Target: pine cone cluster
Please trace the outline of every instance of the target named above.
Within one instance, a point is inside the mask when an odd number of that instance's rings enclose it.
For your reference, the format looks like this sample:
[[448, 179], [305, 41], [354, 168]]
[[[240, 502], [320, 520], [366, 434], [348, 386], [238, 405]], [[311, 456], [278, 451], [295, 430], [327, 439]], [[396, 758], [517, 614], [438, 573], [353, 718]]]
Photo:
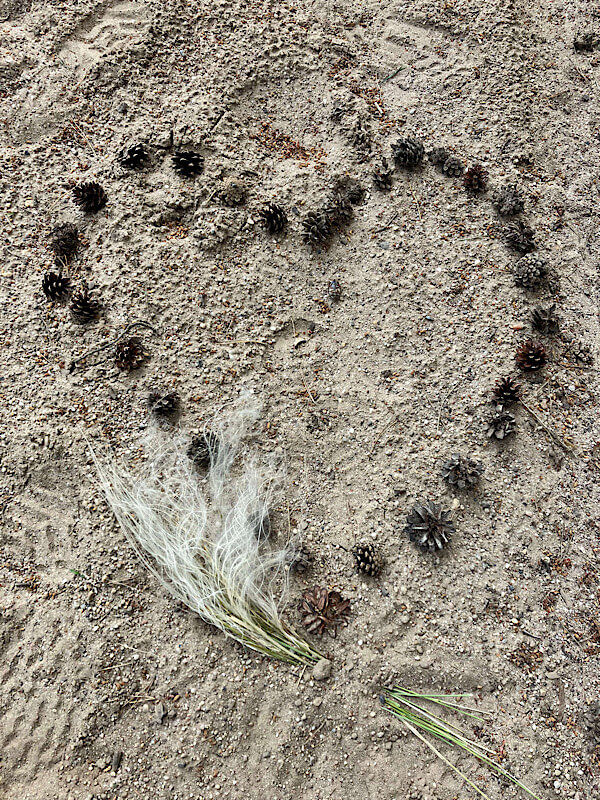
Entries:
[[147, 401], [147, 406], [150, 413], [157, 417], [164, 418], [172, 417], [178, 412], [180, 404], [180, 399], [178, 394], [173, 391], [152, 390], [148, 396]]
[[424, 146], [421, 140], [413, 137], [399, 138], [392, 146], [392, 155], [396, 165], [406, 168], [412, 168], [422, 163], [424, 155]]
[[534, 250], [536, 247], [533, 230], [520, 220], [505, 226], [503, 233], [503, 239], [506, 246], [518, 253], [527, 254]]
[[350, 609], [350, 601], [343, 599], [338, 591], [331, 591], [323, 587], [316, 586], [303, 591], [299, 609], [302, 614], [302, 623], [310, 633], [316, 633], [321, 635], [327, 630], [335, 638], [337, 627], [345, 621]]
[[529, 253], [518, 260], [514, 266], [513, 271], [514, 280], [516, 285], [530, 291], [538, 290], [544, 283], [547, 277], [548, 273], [547, 265], [544, 259], [532, 253]]
[[499, 379], [496, 383], [492, 393], [492, 401], [499, 410], [515, 403], [520, 399], [521, 389], [521, 384], [513, 378], [511, 376]]
[[470, 192], [478, 194], [486, 191], [488, 182], [488, 173], [483, 166], [479, 164], [475, 164], [467, 169], [464, 174], [463, 181], [464, 187]]
[[138, 168], [147, 160], [148, 154], [143, 143], [137, 143], [128, 146], [121, 151], [119, 155], [119, 161], [123, 167], [130, 169]]
[[359, 544], [352, 549], [352, 554], [354, 558], [356, 568], [359, 573], [373, 577], [377, 577], [380, 573], [384, 565], [384, 561], [378, 549], [372, 544]]
[[244, 204], [246, 199], [247, 189], [245, 182], [241, 179], [236, 177], [227, 177], [223, 183], [223, 187], [220, 192], [220, 198], [223, 203], [230, 207], [236, 207]]
[[208, 430], [200, 434], [193, 436], [187, 449], [187, 456], [191, 460], [195, 467], [201, 470], [209, 470], [217, 456], [220, 445], [219, 437], [211, 431]]
[[149, 359], [149, 354], [145, 349], [142, 342], [139, 337], [131, 337], [116, 344], [115, 351], [115, 361], [117, 368], [122, 371], [129, 372], [139, 368]]
[[94, 296], [87, 286], [84, 285], [72, 295], [70, 309], [73, 320], [79, 324], [86, 324], [91, 322], [98, 318], [101, 307], [99, 300]]
[[203, 171], [204, 165], [204, 158], [197, 152], [189, 150], [181, 150], [173, 154], [172, 159], [173, 168], [181, 177], [191, 177], [199, 174]]
[[93, 181], [80, 184], [73, 187], [73, 201], [86, 213], [94, 213], [102, 209], [106, 204], [108, 199], [105, 191], [99, 183]]
[[503, 440], [515, 433], [516, 427], [516, 418], [511, 414], [505, 411], [501, 411], [490, 418], [487, 424], [487, 437], [491, 439]]
[[411, 541], [425, 551], [434, 552], [442, 549], [449, 544], [455, 531], [455, 526], [452, 520], [450, 511], [443, 510], [440, 505], [429, 500], [424, 503], [416, 503], [408, 515], [405, 530]]
[[478, 484], [484, 469], [482, 464], [468, 457], [463, 456], [459, 454], [454, 454], [442, 465], [442, 477], [449, 485], [460, 489], [473, 488]]
[[259, 218], [262, 224], [269, 233], [274, 234], [282, 232], [287, 225], [288, 219], [286, 212], [282, 207], [269, 201], [259, 212]]
[[520, 213], [524, 210], [524, 200], [517, 186], [515, 185], [508, 185], [499, 189], [495, 194], [493, 199], [493, 203], [496, 210], [502, 217], [514, 216]]
[[373, 182], [376, 188], [381, 191], [390, 191], [393, 183], [393, 170], [390, 166], [389, 163], [384, 156], [382, 159], [381, 165], [373, 170]]
[[69, 278], [61, 273], [55, 273], [51, 271], [44, 275], [42, 281], [42, 289], [46, 297], [52, 301], [59, 301], [64, 299], [68, 294], [70, 283]]
[[542, 342], [530, 339], [522, 343], [517, 349], [515, 356], [515, 360], [518, 367], [524, 371], [535, 371], [541, 369], [547, 362], [547, 354], [546, 349]]
[[531, 310], [531, 319], [532, 327], [538, 332], [549, 335], [555, 335], [559, 333], [560, 329], [560, 320], [556, 312], [556, 304], [547, 308], [537, 307]]
[[73, 223], [67, 222], [54, 227], [50, 233], [50, 237], [49, 246], [54, 254], [56, 263], [61, 264], [68, 263], [75, 254], [79, 246], [79, 231]]

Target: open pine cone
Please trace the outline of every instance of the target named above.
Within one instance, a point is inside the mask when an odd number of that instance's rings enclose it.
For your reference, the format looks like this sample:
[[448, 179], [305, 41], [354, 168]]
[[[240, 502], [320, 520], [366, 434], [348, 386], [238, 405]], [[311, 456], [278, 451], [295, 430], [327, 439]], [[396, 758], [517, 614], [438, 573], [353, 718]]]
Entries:
[[463, 456], [459, 454], [454, 454], [442, 465], [442, 476], [450, 486], [453, 486], [459, 489], [473, 488], [478, 484], [484, 469], [483, 465], [468, 457]]
[[143, 143], [136, 143], [124, 148], [119, 154], [119, 160], [122, 166], [126, 168], [132, 169], [140, 167], [148, 158], [148, 154]]
[[55, 301], [62, 300], [67, 296], [69, 289], [69, 278], [60, 273], [48, 272], [43, 276], [42, 283], [42, 289], [46, 297], [50, 300]]
[[488, 182], [488, 173], [481, 164], [475, 164], [467, 169], [463, 178], [463, 184], [467, 190], [473, 193], [482, 193], [486, 191]]
[[306, 243], [314, 247], [324, 244], [332, 234], [332, 227], [328, 215], [323, 211], [313, 211], [308, 213], [303, 222], [303, 237]]
[[504, 411], [500, 411], [491, 418], [487, 424], [487, 437], [491, 439], [503, 440], [509, 436], [514, 434], [516, 429], [516, 418], [511, 414]]
[[344, 622], [350, 608], [350, 602], [343, 599], [340, 593], [336, 591], [330, 591], [324, 587], [315, 586], [303, 591], [299, 609], [302, 614], [302, 623], [310, 633], [316, 633], [321, 635], [327, 630], [335, 638], [337, 627]]
[[86, 324], [91, 322], [99, 316], [101, 306], [99, 301], [90, 291], [88, 287], [84, 285], [76, 292], [72, 295], [70, 308], [72, 317], [74, 321], [80, 324]]
[[442, 510], [441, 506], [431, 501], [427, 501], [423, 503], [416, 503], [408, 515], [405, 530], [412, 542], [425, 551], [432, 552], [443, 549], [450, 541], [455, 531], [455, 526], [451, 517], [451, 512]]
[[547, 354], [546, 349], [542, 342], [530, 339], [521, 344], [517, 349], [515, 356], [515, 360], [519, 368], [524, 371], [535, 371], [540, 369], [547, 363]]
[[506, 246], [518, 253], [525, 254], [529, 253], [536, 248], [534, 233], [531, 227], [519, 220], [519, 221], [506, 225], [503, 234], [503, 238]]
[[139, 337], [131, 337], [120, 342], [116, 345], [115, 352], [115, 362], [118, 369], [128, 372], [137, 369], [143, 365], [143, 363], [149, 359], [149, 354], [145, 349]]
[[516, 285], [530, 291], [534, 291], [540, 288], [546, 280], [548, 273], [547, 266], [545, 260], [532, 253], [528, 253], [518, 260], [514, 266], [513, 271], [514, 280]]
[[510, 376], [498, 379], [492, 393], [492, 402], [500, 409], [515, 403], [519, 400], [521, 391], [521, 384]]
[[179, 409], [180, 399], [178, 394], [173, 391], [168, 391], [154, 390], [148, 395], [147, 402], [147, 406], [150, 413], [157, 417], [167, 418], [175, 415]]
[[180, 175], [184, 177], [191, 177], [201, 173], [204, 167], [204, 158], [197, 152], [189, 150], [181, 150], [173, 154], [172, 161], [174, 170]]
[[73, 200], [85, 213], [94, 213], [102, 209], [106, 204], [108, 199], [105, 191], [101, 185], [94, 181], [83, 183], [73, 187]]
[[210, 469], [217, 456], [220, 445], [220, 441], [218, 435], [208, 430], [200, 434], [193, 436], [187, 449], [187, 455], [193, 463], [196, 468], [204, 471]]
[[408, 168], [414, 167], [418, 165], [423, 161], [424, 153], [424, 146], [421, 140], [413, 137], [399, 138], [392, 146], [392, 155], [397, 166]]
[[356, 568], [359, 573], [373, 577], [377, 577], [380, 573], [384, 565], [383, 557], [375, 545], [369, 543], [356, 545], [352, 550], [352, 554], [354, 558]]
[[380, 165], [373, 170], [373, 182], [376, 188], [381, 191], [390, 191], [393, 183], [393, 170], [385, 157], [383, 157]]
[[531, 310], [531, 321], [533, 328], [543, 334], [554, 335], [560, 332], [560, 320], [556, 312], [556, 304], [547, 308], [537, 307]]
[[267, 231], [272, 234], [279, 233], [283, 231], [287, 224], [288, 220], [285, 210], [280, 206], [269, 201], [258, 213], [261, 222]]
[[507, 185], [498, 189], [493, 198], [493, 203], [496, 210], [501, 216], [514, 216], [520, 213], [524, 210], [524, 200], [517, 186], [515, 185]]

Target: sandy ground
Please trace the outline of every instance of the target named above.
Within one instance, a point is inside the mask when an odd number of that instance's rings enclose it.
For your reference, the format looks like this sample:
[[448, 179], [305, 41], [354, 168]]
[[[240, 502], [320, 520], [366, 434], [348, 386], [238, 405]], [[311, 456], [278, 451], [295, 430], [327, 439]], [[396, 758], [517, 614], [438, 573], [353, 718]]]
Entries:
[[[598, 85], [600, 53], [575, 53], [575, 32], [600, 25], [590, 2], [440, 0], [407, 2], [191, 2], [0, 0], [0, 184], [2, 216], [0, 646], [0, 794], [8, 800], [147, 798], [463, 799], [476, 796], [379, 706], [378, 685], [391, 674], [413, 688], [471, 691], [492, 715], [484, 736], [507, 755], [505, 763], [542, 797], [593, 798], [600, 776], [584, 715], [600, 685], [597, 367], [578, 368], [572, 354], [581, 342], [598, 355]], [[292, 580], [287, 619], [299, 625], [298, 598], [305, 585], [334, 585], [353, 603], [349, 625], [324, 644], [334, 662], [327, 682], [244, 651], [173, 602], [136, 560], [98, 490], [84, 437], [126, 459], [147, 429], [146, 394], [156, 385], [176, 388], [182, 398], [181, 429], [196, 431], [217, 405], [250, 388], [264, 408], [252, 447], [287, 464], [283, 498], [273, 514], [274, 537], [300, 536], [316, 558], [310, 573]], [[551, 363], [525, 386], [526, 401], [544, 428], [523, 407], [516, 410], [518, 433], [504, 444], [488, 443], [484, 432], [493, 382], [514, 369], [514, 348], [530, 334], [529, 308], [555, 301], [562, 320], [562, 337], [546, 338]], [[455, 497], [440, 478], [440, 463], [453, 452], [469, 453], [486, 465], [481, 487], [454, 502], [457, 530], [451, 549], [438, 558], [416, 550], [403, 531], [412, 503], [429, 497], [451, 508]], [[467, 163], [481, 162], [490, 172], [490, 191], [478, 199], [428, 165], [409, 174], [398, 169], [391, 194], [374, 191], [370, 171], [398, 136], [408, 134], [449, 147]], [[503, 245], [490, 195], [505, 182], [519, 184], [540, 251], [560, 278], [554, 293], [526, 294], [511, 278], [516, 257]], [[52, 266], [47, 231], [64, 220], [77, 223], [85, 243], [70, 268], [74, 285], [86, 279], [105, 305], [99, 322], [83, 328], [71, 321], [68, 306], [46, 302], [41, 277]], [[301, 218], [326, 200], [333, 180], [353, 175], [369, 190], [352, 223], [321, 253], [302, 242]], [[109, 349], [68, 371], [70, 360], [114, 338], [136, 319], [156, 327], [138, 331], [152, 356], [147, 366], [128, 375], [116, 369]], [[388, 566], [378, 581], [358, 577], [346, 549], [365, 538], [381, 545]], [[171, 129], [177, 143], [198, 149], [206, 159], [203, 175], [187, 181], [174, 173], [167, 147]], [[96, 179], [110, 198], [101, 213], [84, 216], [71, 201], [71, 184]], [[282, 203], [291, 217], [287, 236], [269, 237], [257, 223], [257, 209], [268, 199]], [[228, 209], [218, 198], [222, 180], [241, 175], [250, 190], [245, 206]], [[152, 159], [141, 171], [127, 171], [116, 160], [124, 144], [146, 141]], [[468, 758], [458, 762], [497, 799], [519, 795]], [[523, 644], [538, 653], [530, 670], [513, 657]], [[326, 297], [332, 278], [343, 286], [339, 303]]]

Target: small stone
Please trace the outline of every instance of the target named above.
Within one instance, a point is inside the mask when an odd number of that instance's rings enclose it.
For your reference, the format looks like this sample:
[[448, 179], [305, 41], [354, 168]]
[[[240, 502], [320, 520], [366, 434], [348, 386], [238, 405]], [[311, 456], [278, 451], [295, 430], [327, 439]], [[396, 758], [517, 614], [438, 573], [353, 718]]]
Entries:
[[167, 711], [162, 703], [158, 703], [154, 710], [154, 717], [156, 721], [161, 725], [167, 714]]
[[318, 681], [325, 680], [330, 677], [332, 669], [332, 663], [329, 659], [322, 658], [317, 662], [313, 668], [312, 675], [314, 679]]

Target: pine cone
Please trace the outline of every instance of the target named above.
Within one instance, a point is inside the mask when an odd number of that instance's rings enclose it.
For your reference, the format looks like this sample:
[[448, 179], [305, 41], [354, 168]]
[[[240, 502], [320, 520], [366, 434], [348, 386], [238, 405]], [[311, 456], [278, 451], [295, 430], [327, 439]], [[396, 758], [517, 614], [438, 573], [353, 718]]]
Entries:
[[68, 263], [76, 252], [79, 246], [79, 233], [77, 228], [73, 223], [67, 222], [54, 227], [50, 233], [50, 241], [49, 246], [54, 254], [56, 263], [61, 264]]
[[149, 395], [147, 399], [147, 405], [150, 413], [158, 417], [170, 417], [176, 414], [179, 409], [180, 399], [178, 394], [173, 391], [160, 391], [154, 390]]
[[464, 187], [469, 191], [473, 193], [481, 193], [486, 192], [488, 180], [488, 173], [483, 166], [479, 164], [475, 164], [467, 169], [464, 174], [463, 181]]
[[383, 559], [377, 548], [372, 544], [359, 544], [352, 549], [352, 554], [354, 558], [356, 568], [359, 573], [375, 577], [379, 575], [384, 565]]
[[517, 261], [513, 269], [513, 273], [515, 284], [529, 291], [534, 291], [540, 288], [546, 280], [548, 273], [546, 262], [541, 258], [531, 253], [529, 253]]
[[560, 320], [556, 312], [556, 303], [548, 308], [536, 307], [531, 312], [531, 320], [534, 330], [538, 331], [544, 334], [553, 335], [557, 334], [560, 329]]
[[338, 591], [330, 591], [323, 587], [315, 586], [311, 589], [307, 589], [303, 591], [299, 609], [303, 615], [302, 623], [310, 633], [317, 633], [321, 636], [327, 629], [335, 638], [337, 627], [342, 623], [349, 612], [350, 604], [348, 600], [344, 600]]
[[366, 192], [365, 190], [356, 179], [348, 177], [338, 182], [337, 190], [343, 192], [346, 196], [347, 200], [353, 205], [361, 204], [364, 199]]
[[268, 202], [259, 212], [259, 217], [262, 223], [268, 232], [272, 234], [279, 233], [286, 227], [288, 220], [287, 215], [284, 209], [275, 203]]
[[506, 246], [515, 251], [524, 254], [531, 253], [536, 247], [534, 237], [534, 233], [532, 229], [521, 221], [517, 221], [508, 225], [504, 228], [503, 236]]
[[303, 547], [290, 547], [286, 554], [286, 561], [290, 570], [296, 573], [301, 574], [305, 573], [311, 566], [313, 561], [313, 557], [310, 551]]
[[137, 143], [128, 146], [121, 151], [119, 155], [119, 161], [123, 167], [131, 169], [140, 167], [148, 158], [148, 154], [143, 143]]
[[535, 371], [540, 369], [547, 363], [547, 356], [546, 349], [542, 342], [530, 339], [522, 343], [517, 349], [515, 356], [515, 360], [519, 368], [524, 371]]
[[478, 484], [484, 468], [482, 464], [459, 454], [454, 454], [443, 464], [442, 471], [442, 476], [450, 486], [455, 486], [459, 489], [472, 488]]
[[206, 431], [198, 435], [193, 436], [187, 450], [187, 455], [196, 467], [201, 470], [207, 470], [211, 468], [217, 456], [220, 445], [219, 437], [214, 433], [210, 431]]
[[401, 166], [407, 168], [412, 168], [422, 163], [424, 155], [424, 146], [420, 139], [410, 137], [398, 139], [392, 146], [392, 155], [397, 166]]
[[450, 541], [455, 531], [455, 526], [451, 518], [451, 512], [442, 510], [441, 506], [430, 501], [423, 503], [416, 503], [408, 515], [405, 530], [411, 541], [425, 551], [433, 552], [443, 549]]
[[204, 163], [204, 159], [200, 154], [193, 151], [182, 151], [184, 150], [173, 153], [172, 160], [174, 170], [180, 175], [184, 177], [190, 177], [199, 174], [203, 171]]
[[521, 384], [511, 377], [506, 377], [498, 380], [495, 385], [492, 395], [492, 400], [498, 408], [503, 408], [515, 403], [519, 400], [521, 391]]
[[357, 116], [352, 125], [347, 131], [348, 142], [358, 151], [359, 161], [365, 161], [369, 159], [372, 147], [372, 133], [361, 118]]
[[85, 213], [95, 213], [105, 206], [108, 198], [102, 186], [98, 182], [85, 182], [72, 188], [73, 200]]
[[42, 283], [42, 289], [46, 297], [50, 300], [55, 301], [64, 299], [67, 295], [69, 290], [69, 278], [60, 273], [48, 272], [43, 276]]
[[487, 424], [487, 437], [502, 440], [515, 433], [516, 427], [516, 421], [514, 416], [507, 412], [501, 411], [492, 417]]
[[82, 286], [76, 293], [72, 295], [70, 308], [72, 317], [74, 321], [80, 324], [86, 324], [96, 319], [99, 315], [101, 306], [99, 300], [94, 297], [87, 286]]
[[568, 348], [566, 353], [569, 358], [574, 361], [576, 366], [591, 366], [594, 362], [594, 358], [590, 346], [579, 342], [573, 342]]
[[451, 152], [447, 149], [443, 147], [434, 147], [428, 154], [428, 158], [431, 164], [441, 169], [446, 161], [451, 156]]
[[314, 247], [325, 243], [331, 235], [332, 231], [331, 224], [328, 215], [322, 211], [314, 211], [308, 213], [303, 222], [303, 236], [306, 243]]
[[393, 181], [392, 177], [393, 173], [393, 169], [389, 165], [389, 163], [384, 156], [380, 167], [376, 167], [373, 171], [373, 181], [376, 188], [381, 191], [389, 191], [392, 187]]
[[597, 700], [588, 706], [584, 715], [585, 726], [589, 737], [591, 741], [594, 745], [600, 745], [600, 700]]
[[331, 203], [325, 211], [325, 213], [328, 217], [331, 225], [345, 225], [354, 217], [354, 210], [346, 192], [336, 191], [333, 196]]
[[246, 185], [240, 178], [232, 177], [227, 177], [224, 182], [220, 194], [221, 201], [226, 205], [230, 207], [236, 207], [244, 204], [246, 197], [247, 190]]
[[600, 38], [592, 31], [579, 31], [573, 41], [573, 45], [576, 52], [593, 52], [600, 42]]
[[442, 173], [448, 177], [455, 178], [461, 177], [463, 175], [465, 170], [463, 162], [458, 158], [452, 155], [450, 155], [444, 162], [441, 167]]
[[493, 200], [493, 204], [497, 212], [502, 216], [514, 216], [520, 213], [524, 210], [524, 200], [519, 190], [516, 185], [508, 185], [499, 189], [495, 194]]
[[115, 352], [115, 362], [118, 369], [128, 372], [139, 368], [149, 359], [150, 355], [145, 349], [139, 337], [131, 337], [120, 342], [116, 345]]
[[330, 281], [328, 288], [328, 295], [332, 301], [337, 302], [341, 299], [342, 294], [342, 290], [341, 285], [336, 279]]

